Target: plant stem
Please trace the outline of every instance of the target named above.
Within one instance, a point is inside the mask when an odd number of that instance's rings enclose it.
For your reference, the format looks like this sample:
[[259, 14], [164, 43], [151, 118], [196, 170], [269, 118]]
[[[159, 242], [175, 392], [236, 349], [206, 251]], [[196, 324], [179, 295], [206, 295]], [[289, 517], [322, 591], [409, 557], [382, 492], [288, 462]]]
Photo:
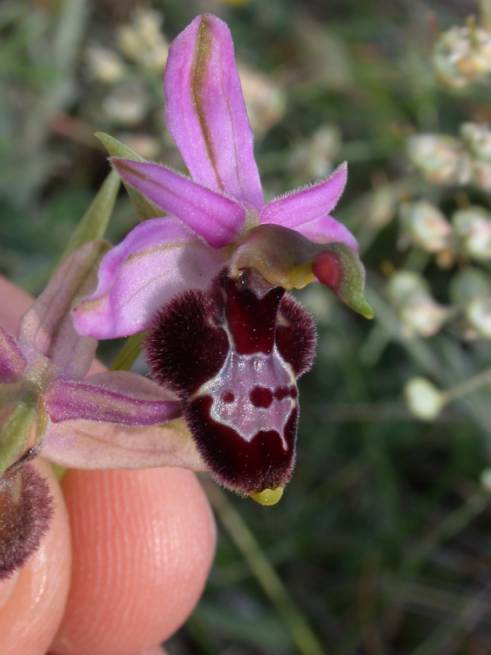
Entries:
[[129, 336], [116, 356], [111, 366], [111, 370], [130, 370], [140, 353], [142, 343], [146, 336], [145, 332]]
[[12, 383], [0, 383], [0, 405], [7, 404], [14, 401], [19, 401], [22, 395], [26, 393], [26, 388], [25, 383], [21, 382], [16, 382]]
[[253, 534], [240, 515], [219, 488], [212, 483], [205, 482], [206, 489], [210, 500], [228, 534], [246, 561], [255, 578], [266, 594], [287, 626], [297, 647], [299, 653], [303, 655], [325, 655], [325, 651], [301, 612], [289, 594], [284, 584], [267, 558], [263, 553]]
[[444, 394], [446, 402], [450, 402], [465, 395], [466, 395], [487, 384], [491, 384], [491, 369], [488, 369], [445, 391]]
[[480, 0], [479, 5], [480, 9], [480, 13], [481, 23], [484, 28], [491, 30], [491, 0]]

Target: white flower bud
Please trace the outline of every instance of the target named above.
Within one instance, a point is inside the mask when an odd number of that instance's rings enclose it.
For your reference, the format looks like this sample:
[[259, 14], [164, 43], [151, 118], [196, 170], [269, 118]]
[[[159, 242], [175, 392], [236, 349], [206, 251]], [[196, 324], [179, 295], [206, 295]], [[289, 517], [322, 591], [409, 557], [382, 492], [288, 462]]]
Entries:
[[479, 159], [491, 162], [491, 129], [487, 124], [481, 123], [464, 123], [461, 127], [461, 134], [464, 141], [473, 155]]
[[468, 305], [466, 311], [466, 317], [469, 323], [476, 332], [478, 336], [487, 339], [491, 339], [491, 297], [473, 299]]
[[435, 134], [423, 134], [410, 137], [407, 146], [409, 159], [430, 183], [441, 185], [463, 185], [468, 183], [471, 175], [470, 158], [459, 140], [450, 136]]
[[443, 393], [439, 390], [427, 379], [421, 377], [417, 377], [410, 380], [407, 384], [404, 391], [405, 396], [408, 407], [412, 414], [419, 418], [427, 421], [431, 421], [437, 418], [445, 404], [445, 398]]
[[89, 74], [95, 79], [105, 83], [110, 84], [120, 81], [126, 75], [126, 70], [124, 64], [118, 55], [111, 50], [97, 45], [93, 45], [87, 49], [86, 56]]
[[442, 34], [435, 45], [433, 60], [436, 72], [441, 81], [451, 88], [458, 89], [464, 88], [470, 84], [481, 81], [491, 73], [491, 33], [485, 29], [472, 24], [464, 27], [455, 27]]
[[452, 222], [456, 236], [458, 237], [466, 254], [471, 257], [478, 260], [487, 260], [491, 259], [491, 215], [487, 211], [480, 207], [470, 207], [455, 212], [452, 218]]
[[391, 222], [394, 217], [398, 200], [397, 195], [393, 188], [387, 183], [376, 188], [372, 193], [368, 202], [367, 211], [367, 224], [374, 229], [381, 229]]
[[387, 292], [390, 300], [397, 310], [401, 321], [404, 325], [407, 333], [411, 336], [416, 334], [427, 338], [437, 333], [449, 316], [449, 310], [436, 302], [431, 296], [427, 283], [421, 275], [410, 271], [399, 271], [390, 278], [387, 288]]
[[477, 159], [473, 161], [471, 167], [471, 181], [474, 186], [482, 190], [487, 192], [491, 191], [491, 162]]
[[455, 304], [461, 307], [467, 307], [469, 301], [491, 295], [491, 282], [488, 275], [476, 268], [468, 268], [457, 273], [453, 278], [450, 285], [450, 297]]
[[163, 69], [168, 55], [169, 44], [161, 32], [162, 16], [158, 11], [138, 8], [133, 14], [131, 23], [121, 26], [117, 32], [117, 38], [118, 46], [125, 56], [148, 70], [159, 71]]
[[403, 306], [409, 298], [415, 295], [428, 294], [428, 285], [422, 276], [411, 271], [398, 271], [390, 277], [387, 287], [387, 293], [390, 300], [394, 306], [399, 307]]
[[405, 304], [400, 310], [400, 320], [405, 325], [408, 330], [409, 335], [415, 334], [424, 337], [429, 337], [438, 333], [449, 316], [449, 310], [435, 301], [429, 294], [415, 294], [409, 298]]
[[134, 20], [135, 28], [140, 35], [143, 41], [150, 47], [152, 47], [159, 43], [162, 37], [161, 28], [163, 21], [163, 17], [161, 13], [155, 10], [140, 8], [136, 8], [134, 15]]
[[118, 124], [132, 126], [142, 121], [147, 111], [148, 105], [147, 98], [144, 87], [141, 84], [134, 82], [119, 85], [107, 96], [103, 102], [103, 110], [108, 118]]
[[122, 25], [117, 31], [117, 40], [118, 46], [122, 53], [129, 59], [133, 61], [138, 61], [140, 56], [140, 51], [142, 46], [138, 34], [132, 25]]
[[421, 201], [413, 203], [407, 203], [401, 206], [401, 215], [403, 227], [405, 232], [415, 244], [428, 252], [438, 252], [448, 247], [451, 234], [451, 227], [445, 217], [439, 209], [427, 201]]

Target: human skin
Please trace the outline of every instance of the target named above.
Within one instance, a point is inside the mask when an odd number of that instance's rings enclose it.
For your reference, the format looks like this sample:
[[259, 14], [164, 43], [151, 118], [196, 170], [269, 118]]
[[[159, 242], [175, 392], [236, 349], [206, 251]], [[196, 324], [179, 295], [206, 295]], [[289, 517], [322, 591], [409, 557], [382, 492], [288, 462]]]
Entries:
[[[0, 584], [0, 654], [5, 655], [88, 655], [155, 655], [160, 651], [154, 645], [165, 641], [185, 621], [201, 595], [212, 561], [215, 545], [215, 526], [207, 500], [194, 474], [186, 470], [166, 468], [128, 471], [67, 471], [60, 486], [47, 463], [37, 460], [36, 464], [49, 483], [54, 500], [55, 512], [50, 527], [39, 548], [20, 571]], [[13, 333], [22, 314], [31, 302], [30, 296], [0, 277], [0, 325]]]

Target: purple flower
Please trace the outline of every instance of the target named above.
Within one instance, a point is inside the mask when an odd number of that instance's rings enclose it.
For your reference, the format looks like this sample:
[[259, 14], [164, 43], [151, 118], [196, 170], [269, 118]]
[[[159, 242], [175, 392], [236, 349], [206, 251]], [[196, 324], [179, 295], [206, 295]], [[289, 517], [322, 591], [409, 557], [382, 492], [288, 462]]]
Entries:
[[84, 378], [94, 357], [97, 341], [91, 337], [81, 336], [73, 329], [70, 311], [74, 298], [93, 289], [94, 270], [107, 246], [102, 242], [91, 241], [67, 257], [51, 279], [47, 287], [23, 317], [16, 339], [0, 327], [0, 504], [3, 510], [0, 525], [0, 579], [7, 576], [35, 550], [48, 527], [51, 514], [51, 502], [46, 484], [29, 462], [38, 453], [61, 465], [82, 468], [130, 467], [161, 464], [187, 466], [194, 469], [204, 468], [192, 441], [186, 444], [179, 432], [169, 427], [147, 427], [166, 423], [181, 414], [180, 399], [154, 382], [130, 372], [105, 372]]
[[358, 256], [356, 239], [331, 214], [346, 185], [347, 165], [340, 166], [327, 180], [265, 202], [253, 150], [253, 139], [242, 95], [230, 30], [221, 20], [208, 14], [198, 17], [172, 42], [164, 80], [167, 124], [191, 175], [192, 180], [160, 164], [113, 157], [112, 163], [127, 186], [168, 215], [143, 221], [101, 260], [97, 289], [74, 309], [73, 316], [78, 333], [103, 340], [148, 331], [146, 349], [153, 378], [180, 398], [182, 412], [202, 458], [217, 480], [240, 493], [251, 493], [282, 487], [290, 478], [294, 463], [298, 409], [296, 379], [310, 368], [315, 350], [315, 333], [312, 319], [285, 290], [303, 287], [316, 279], [333, 290], [346, 303], [369, 318], [372, 312], [363, 295], [364, 272]]

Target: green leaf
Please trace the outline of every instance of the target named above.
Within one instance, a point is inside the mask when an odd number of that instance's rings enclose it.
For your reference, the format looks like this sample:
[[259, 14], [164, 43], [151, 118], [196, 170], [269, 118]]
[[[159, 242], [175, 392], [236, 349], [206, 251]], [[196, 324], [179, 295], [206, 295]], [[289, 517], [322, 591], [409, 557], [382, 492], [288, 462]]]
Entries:
[[104, 236], [113, 211], [120, 184], [119, 176], [113, 171], [107, 177], [93, 201], [81, 219], [72, 235], [64, 252], [63, 258], [65, 258], [81, 246], [90, 241], [101, 240]]
[[[146, 161], [141, 156], [129, 147], [113, 137], [103, 132], [97, 132], [95, 135], [102, 144], [111, 157], [119, 157], [136, 161]], [[138, 218], [141, 220], [163, 216], [165, 212], [149, 201], [142, 195], [125, 183], [125, 188], [132, 202]]]
[[137, 161], [146, 161], [139, 154], [128, 146], [124, 144], [117, 139], [106, 133], [102, 132], [96, 132], [95, 136], [102, 144], [111, 157], [120, 157]]

